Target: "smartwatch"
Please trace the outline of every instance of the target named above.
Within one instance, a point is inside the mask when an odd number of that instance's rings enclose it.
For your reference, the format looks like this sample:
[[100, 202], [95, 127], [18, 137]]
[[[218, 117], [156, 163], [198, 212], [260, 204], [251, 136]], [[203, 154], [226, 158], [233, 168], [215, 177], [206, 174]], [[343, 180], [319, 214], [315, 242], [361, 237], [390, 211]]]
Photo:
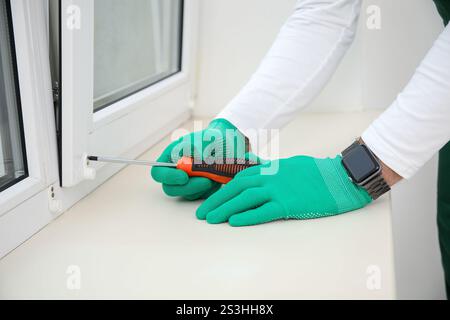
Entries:
[[382, 175], [382, 167], [380, 162], [378, 159], [366, 145], [358, 141], [352, 144], [352, 145], [342, 152], [342, 163], [352, 182], [366, 190], [373, 200], [377, 199], [385, 193], [390, 191], [390, 187], [384, 179]]

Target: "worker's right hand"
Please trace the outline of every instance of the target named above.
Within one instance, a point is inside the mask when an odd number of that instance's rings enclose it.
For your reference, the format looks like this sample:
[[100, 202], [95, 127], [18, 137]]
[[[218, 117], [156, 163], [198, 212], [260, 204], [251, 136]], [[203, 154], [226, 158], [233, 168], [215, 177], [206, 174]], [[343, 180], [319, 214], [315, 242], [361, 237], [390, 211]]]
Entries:
[[[157, 161], [160, 162], [166, 162], [177, 163], [180, 158], [184, 156], [194, 157], [197, 160], [203, 160], [209, 158], [226, 159], [235, 158], [244, 158], [249, 150], [247, 139], [237, 128], [225, 119], [216, 119], [210, 123], [208, 127], [204, 130], [189, 134], [172, 143], [166, 148]], [[209, 179], [201, 177], [189, 177], [186, 172], [174, 168], [160, 167], [152, 167], [151, 175], [155, 181], [161, 183], [165, 194], [172, 197], [181, 197], [188, 200], [206, 199], [215, 192], [220, 189], [221, 185]]]

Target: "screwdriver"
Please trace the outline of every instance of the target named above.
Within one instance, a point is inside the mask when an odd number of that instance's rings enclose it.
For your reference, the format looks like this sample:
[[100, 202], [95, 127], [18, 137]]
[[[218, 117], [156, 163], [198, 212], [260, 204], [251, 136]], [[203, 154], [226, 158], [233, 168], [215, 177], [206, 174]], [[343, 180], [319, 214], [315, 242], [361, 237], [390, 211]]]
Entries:
[[190, 157], [182, 157], [177, 163], [155, 162], [138, 160], [124, 159], [112, 157], [98, 156], [87, 156], [88, 161], [123, 164], [162, 167], [172, 167], [184, 171], [191, 177], [204, 177], [219, 183], [226, 184], [229, 182], [240, 172], [251, 167], [259, 165], [258, 163], [253, 162], [243, 159], [221, 159], [220, 163], [213, 163], [211, 164], [205, 161], [194, 161], [194, 158]]

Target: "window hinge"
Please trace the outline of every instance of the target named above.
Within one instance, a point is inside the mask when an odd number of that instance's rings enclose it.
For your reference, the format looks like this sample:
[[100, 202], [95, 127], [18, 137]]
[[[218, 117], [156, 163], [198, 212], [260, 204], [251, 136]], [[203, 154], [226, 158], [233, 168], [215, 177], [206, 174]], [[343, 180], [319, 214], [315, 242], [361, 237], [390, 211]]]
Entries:
[[58, 81], [54, 81], [53, 86], [53, 99], [55, 106], [57, 106], [59, 102], [60, 98], [60, 86]]
[[51, 213], [55, 213], [56, 214], [61, 213], [63, 209], [62, 206], [62, 201], [57, 199], [56, 196], [56, 188], [53, 186], [51, 186], [48, 191], [49, 201], [49, 209]]
[[53, 84], [52, 91], [53, 95], [53, 99], [55, 115], [56, 133], [58, 140], [59, 141], [61, 134], [61, 93], [60, 84], [58, 81], [54, 81]]

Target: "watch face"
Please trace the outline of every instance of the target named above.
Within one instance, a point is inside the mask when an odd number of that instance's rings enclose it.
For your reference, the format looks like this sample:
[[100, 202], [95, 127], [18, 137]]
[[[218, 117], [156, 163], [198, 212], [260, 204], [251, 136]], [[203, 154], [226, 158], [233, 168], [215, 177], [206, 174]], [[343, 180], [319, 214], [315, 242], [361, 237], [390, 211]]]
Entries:
[[370, 177], [379, 171], [380, 167], [378, 163], [366, 146], [362, 145], [358, 145], [349, 152], [343, 159], [343, 164], [353, 181], [358, 184], [363, 183], [366, 179]]

